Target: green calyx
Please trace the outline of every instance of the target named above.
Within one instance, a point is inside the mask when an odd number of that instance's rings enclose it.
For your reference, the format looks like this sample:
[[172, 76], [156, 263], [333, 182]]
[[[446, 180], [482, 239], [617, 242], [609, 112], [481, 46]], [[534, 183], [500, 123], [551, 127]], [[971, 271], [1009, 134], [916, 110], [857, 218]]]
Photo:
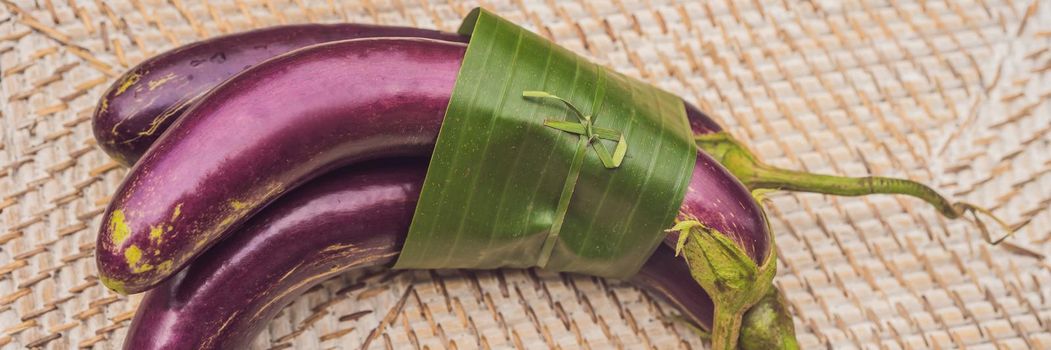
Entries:
[[[768, 165], [759, 160], [750, 150], [726, 132], [715, 133], [695, 136], [695, 142], [700, 149], [717, 160], [750, 190], [782, 190], [817, 193], [842, 196], [859, 196], [875, 194], [900, 194], [922, 199], [934, 207], [944, 216], [951, 219], [961, 218], [968, 214], [972, 216], [987, 242], [994, 245], [998, 244], [1029, 222], [1028, 220], [1013, 226], [1008, 224], [984, 208], [966, 202], [952, 202], [928, 186], [911, 180], [885, 177], [848, 177], [816, 174], [777, 168]], [[1007, 233], [994, 240], [978, 214], [991, 218]]]
[[688, 264], [693, 278], [712, 298], [714, 305], [714, 319], [711, 335], [712, 349], [732, 349], [736, 347], [742, 325], [742, 318], [746, 311], [762, 299], [772, 287], [772, 280], [776, 271], [776, 251], [772, 246], [759, 266], [729, 237], [694, 220], [681, 220], [671, 230], [680, 232], [677, 254], [682, 253]]

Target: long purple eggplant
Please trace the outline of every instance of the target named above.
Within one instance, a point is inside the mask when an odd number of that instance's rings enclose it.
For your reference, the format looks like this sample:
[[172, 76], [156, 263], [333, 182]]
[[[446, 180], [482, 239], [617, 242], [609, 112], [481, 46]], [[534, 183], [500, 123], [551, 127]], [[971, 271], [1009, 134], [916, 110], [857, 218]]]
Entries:
[[217, 37], [182, 46], [144, 61], [123, 75], [102, 96], [93, 117], [93, 130], [100, 147], [113, 158], [124, 165], [131, 165], [166, 128], [201, 95], [236, 74], [269, 58], [300, 48], [319, 43], [350, 39], [377, 37], [416, 37], [458, 42], [466, 42], [466, 38], [455, 34], [415, 28], [354, 24], [298, 24], [271, 27]]
[[310, 287], [347, 269], [388, 264], [397, 256], [411, 221], [425, 171], [425, 160], [413, 160], [416, 166], [395, 162], [385, 165], [367, 165], [336, 171], [303, 187], [274, 203], [234, 235], [196, 259], [187, 269], [145, 295], [125, 339], [124, 349], [243, 349], [281, 308]]
[[[165, 132], [128, 175], [105, 212], [96, 250], [101, 281], [113, 290], [123, 293], [143, 291], [166, 279], [269, 202], [306, 181], [338, 167], [362, 160], [409, 155], [426, 155], [432, 149], [464, 50], [465, 45], [422, 39], [389, 39], [354, 40], [322, 44], [274, 58], [234, 77], [206, 95]], [[749, 268], [772, 266], [770, 237], [759, 207], [743, 187], [715, 161], [701, 153], [680, 215], [734, 240]], [[717, 291], [736, 299], [731, 308], [716, 308], [715, 333], [718, 347], [733, 347], [742, 314], [755, 301], [747, 293], [743, 303], [736, 294], [722, 287]], [[708, 255], [702, 250], [687, 253], [700, 257]], [[691, 271], [696, 280], [702, 281], [697, 271]], [[704, 186], [710, 183], [719, 184], [715, 189]]]
[[[414, 28], [356, 24], [300, 24], [264, 28], [221, 36], [185, 45], [160, 54], [144, 61], [121, 76], [101, 97], [92, 119], [94, 133], [100, 147], [115, 160], [125, 166], [132, 166], [158, 137], [194, 103], [205, 93], [238, 73], [275, 56], [318, 43], [360, 38], [383, 37], [425, 38], [445, 41], [466, 43], [468, 38], [451, 33]], [[688, 116], [695, 133], [711, 133], [723, 131], [717, 123], [694, 106], [686, 102]]]
[[[305, 291], [328, 278], [351, 268], [390, 264], [397, 255], [407, 233], [426, 168], [424, 159], [375, 162], [332, 172], [283, 197], [252, 219], [235, 235], [217, 245], [194, 261], [189, 267], [147, 294], [136, 314], [124, 343], [124, 349], [244, 349], [279, 310]], [[661, 245], [632, 281], [676, 305], [689, 320], [710, 329], [713, 318], [713, 302], [704, 291], [688, 277], [690, 272], [683, 260], [674, 256], [672, 248]], [[763, 333], [747, 341], [765, 344], [780, 344], [791, 339], [767, 339]], [[759, 329], [765, 328], [767, 320], [749, 315], [745, 318], [757, 320], [745, 325]], [[739, 221], [756, 221], [755, 216]]]
[[[126, 178], [106, 212], [98, 241], [98, 261], [103, 283], [120, 293], [142, 292], [172, 274], [262, 206], [292, 188], [331, 169], [357, 161], [403, 155], [426, 155], [432, 149], [464, 50], [464, 45], [421, 39], [373, 39], [324, 44], [276, 58], [238, 75], [213, 91], [169, 129]], [[760, 244], [750, 244], [750, 256], [760, 261], [766, 249], [765, 236]]]

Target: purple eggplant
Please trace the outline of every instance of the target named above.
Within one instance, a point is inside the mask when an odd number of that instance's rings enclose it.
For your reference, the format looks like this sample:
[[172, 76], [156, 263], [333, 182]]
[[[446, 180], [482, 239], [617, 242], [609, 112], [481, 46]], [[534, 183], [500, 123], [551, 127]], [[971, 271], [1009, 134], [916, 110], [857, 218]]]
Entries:
[[196, 259], [188, 268], [145, 295], [124, 341], [124, 349], [243, 349], [280, 309], [309, 288], [346, 269], [389, 264], [397, 255], [408, 231], [425, 172], [426, 160], [413, 160], [408, 162], [388, 162], [384, 165], [367, 165], [336, 171], [283, 197], [258, 215], [234, 235]]
[[[359, 38], [384, 37], [424, 38], [465, 43], [468, 38], [451, 33], [413, 28], [355, 24], [301, 24], [270, 27], [216, 37], [175, 48], [144, 61], [121, 76], [101, 97], [92, 119], [94, 133], [100, 147], [115, 160], [125, 166], [133, 165], [157, 138], [194, 102], [205, 93], [240, 72], [275, 56], [314, 44]], [[694, 131], [700, 133], [712, 133], [723, 130], [716, 122], [692, 105], [687, 103], [687, 111]]]
[[[283, 197], [246, 223], [238, 233], [207, 251], [176, 276], [146, 294], [127, 334], [124, 349], [227, 349], [244, 348], [281, 309], [302, 293], [332, 276], [355, 267], [385, 265], [394, 261], [406, 236], [424, 176], [426, 161], [421, 159], [401, 159], [369, 163], [332, 172]], [[710, 329], [713, 318], [713, 304], [705, 291], [687, 277], [690, 272], [681, 258], [675, 257], [672, 248], [661, 245], [632, 281], [677, 306], [689, 320]], [[748, 341], [779, 345], [780, 339], [766, 339], [761, 335]], [[752, 328], [764, 330], [763, 324], [745, 323]]]
[[[141, 292], [166, 279], [269, 202], [301, 184], [335, 168], [362, 160], [411, 155], [427, 155], [433, 147], [465, 47], [461, 44], [422, 39], [364, 39], [321, 44], [280, 56], [235, 76], [206, 95], [165, 132], [127, 176], [104, 215], [96, 253], [102, 283], [119, 293]], [[748, 261], [747, 268], [763, 267], [765, 282], [754, 279], [758, 274], [739, 274], [750, 279], [738, 286], [768, 286], [773, 264], [769, 233], [760, 209], [745, 188], [711, 158], [700, 154], [681, 217], [697, 223], [703, 232], [698, 238], [717, 236], [735, 240], [737, 262]], [[742, 312], [759, 299], [721, 287], [716, 295], [730, 295], [735, 301], [730, 308], [715, 307], [717, 347], [733, 347]], [[693, 268], [704, 264], [692, 264], [690, 273], [701, 282], [704, 272]], [[706, 259], [712, 254], [688, 249], [686, 254]], [[722, 297], [715, 304], [726, 304]]]
[[108, 89], [100, 100], [93, 118], [94, 133], [100, 147], [114, 159], [125, 165], [131, 165], [166, 128], [201, 95], [236, 74], [269, 58], [300, 48], [320, 43], [348, 39], [378, 37], [417, 37], [459, 42], [466, 42], [466, 38], [455, 34], [425, 29], [357, 24], [300, 24], [265, 28], [208, 39], [179, 47], [146, 60], [127, 72]]
[[[268, 202], [309, 179], [343, 165], [362, 160], [404, 155], [426, 155], [432, 149], [465, 47], [461, 44], [419, 39], [373, 39], [324, 44], [276, 58], [245, 72], [212, 91], [173, 125], [136, 166], [119, 189], [105, 215], [99, 238], [97, 259], [104, 284], [121, 293], [142, 292], [180, 269], [183, 265]], [[752, 251], [766, 251], [763, 244]]]

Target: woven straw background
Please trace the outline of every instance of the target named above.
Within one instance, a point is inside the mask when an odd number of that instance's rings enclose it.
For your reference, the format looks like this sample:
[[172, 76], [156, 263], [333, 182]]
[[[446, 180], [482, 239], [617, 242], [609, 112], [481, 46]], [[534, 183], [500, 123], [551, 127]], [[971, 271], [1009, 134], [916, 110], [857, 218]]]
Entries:
[[[1051, 2], [1014, 0], [850, 1], [751, 1], [673, 2], [665, 0], [513, 1], [482, 4], [578, 52], [679, 94], [707, 110], [773, 165], [850, 175], [880, 174], [922, 180], [955, 197], [990, 206], [1011, 222], [1033, 221], [1006, 245], [985, 246], [972, 224], [945, 220], [919, 201], [896, 197], [837, 198], [806, 194], [775, 194], [767, 204], [781, 256], [777, 284], [787, 293], [803, 348], [1051, 348], [1051, 266], [1044, 257], [1051, 246]], [[88, 118], [99, 95], [114, 78], [140, 60], [178, 45], [214, 35], [281, 23], [345, 21], [405, 25], [452, 30], [475, 3], [399, 0], [354, 3], [245, 0], [208, 3], [186, 0], [0, 0], [0, 348], [118, 348], [140, 297], [112, 295], [96, 281], [93, 248], [100, 214], [125, 172], [95, 147]], [[676, 311], [623, 282], [531, 271], [422, 271], [397, 274], [383, 269], [349, 273], [324, 283], [287, 308], [254, 343], [257, 348], [660, 348], [704, 348], [685, 327], [663, 321]]]

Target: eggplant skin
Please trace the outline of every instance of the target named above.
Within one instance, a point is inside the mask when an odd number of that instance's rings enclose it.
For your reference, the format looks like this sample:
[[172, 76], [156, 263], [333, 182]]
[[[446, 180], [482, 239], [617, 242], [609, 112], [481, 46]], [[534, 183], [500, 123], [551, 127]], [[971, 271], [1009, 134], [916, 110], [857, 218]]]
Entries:
[[[352, 268], [390, 264], [394, 261], [405, 239], [426, 170], [426, 159], [395, 159], [363, 164], [334, 171], [281, 198], [251, 220], [237, 233], [200, 256], [183, 271], [146, 294], [134, 318], [124, 342], [124, 349], [245, 349], [280, 310], [305, 291], [331, 277]], [[705, 292], [690, 277], [689, 270], [683, 259], [675, 257], [671, 248], [661, 245], [632, 281], [676, 305], [690, 320], [706, 326], [711, 325], [712, 303]]]
[[[332, 169], [358, 161], [406, 155], [427, 155], [433, 147], [465, 48], [462, 44], [423, 39], [383, 39], [352, 40], [321, 44], [269, 60], [234, 77], [211, 91], [173, 124], [136, 165], [116, 193], [103, 218], [98, 239], [96, 258], [103, 284], [120, 293], [135, 293], [147, 290], [173, 274], [269, 202], [297, 186]], [[705, 170], [694, 175], [726, 177], [718, 181], [725, 186], [733, 201], [711, 204], [716, 208], [723, 206], [751, 207], [756, 213], [760, 212], [747, 191], [711, 158], [704, 155]], [[719, 218], [709, 226], [732, 234], [765, 253], [765, 233], [765, 225], [721, 225], [736, 220]], [[690, 125], [697, 129], [715, 129], [719, 126], [694, 108]], [[740, 216], [741, 223], [756, 216]]]
[[[749, 191], [727, 170], [715, 160], [703, 152], [699, 152], [692, 177], [688, 185], [686, 194], [679, 210], [679, 219], [694, 219], [708, 227], [720, 232], [734, 240], [737, 244], [752, 260], [757, 266], [761, 266], [771, 246], [767, 235], [768, 229], [765, 216], [761, 208]], [[674, 247], [678, 237], [678, 233], [665, 236], [665, 242]]]
[[414, 28], [355, 24], [299, 24], [265, 28], [212, 38], [179, 47], [146, 60], [124, 74], [102, 96], [93, 117], [93, 131], [100, 147], [114, 159], [126, 166], [132, 164], [167, 127], [201, 95], [236, 74], [267, 59], [297, 49], [315, 44], [340, 40], [376, 37], [416, 37], [466, 43], [466, 38], [452, 33]]

